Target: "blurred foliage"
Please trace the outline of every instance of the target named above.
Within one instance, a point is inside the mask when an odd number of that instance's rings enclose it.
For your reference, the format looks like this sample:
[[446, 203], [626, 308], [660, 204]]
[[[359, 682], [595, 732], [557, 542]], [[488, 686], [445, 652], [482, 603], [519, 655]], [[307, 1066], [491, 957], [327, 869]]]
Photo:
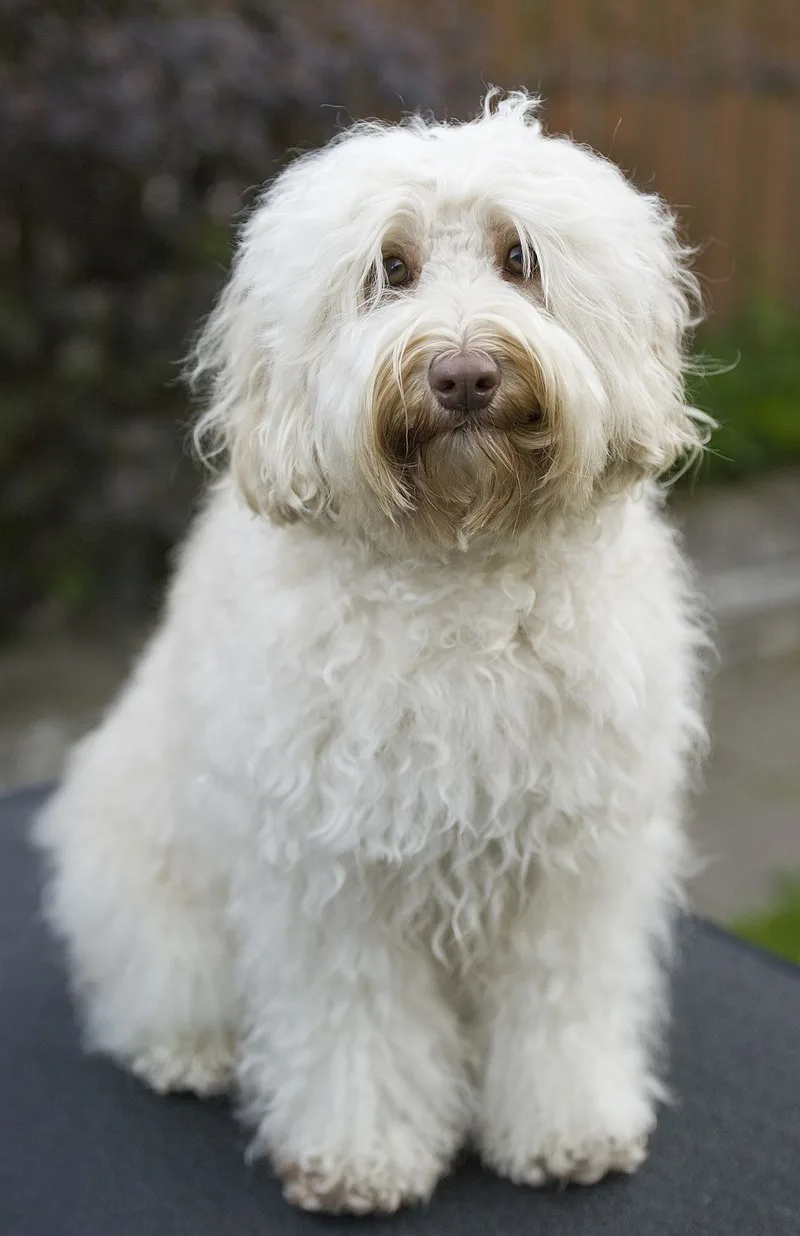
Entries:
[[783, 880], [771, 909], [763, 913], [739, 920], [734, 926], [734, 930], [744, 938], [790, 961], [800, 964], [800, 877]]
[[712, 413], [720, 424], [698, 476], [711, 481], [741, 478], [780, 462], [800, 459], [800, 320], [771, 305], [754, 307], [746, 317], [726, 324], [723, 331], [711, 325], [698, 339], [698, 349], [722, 370], [692, 381], [690, 394], [694, 404]]
[[[177, 383], [177, 362], [225, 274], [235, 214], [276, 171], [287, 148], [320, 142], [350, 113], [396, 115], [405, 107], [456, 105], [466, 91], [473, 109], [479, 83], [465, 81], [463, 51], [472, 36], [455, 0], [431, 0], [420, 23], [380, 0], [339, 0], [335, 6], [307, 0], [140, 0], [135, 5], [63, 0], [0, 0], [0, 632], [24, 619], [55, 623], [102, 600], [127, 611], [148, 607], [163, 571], [167, 550], [184, 529], [199, 477], [184, 455], [186, 396]], [[439, 54], [445, 30], [448, 56]]]
[[[184, 529], [200, 479], [184, 448], [188, 403], [178, 380], [178, 363], [201, 316], [208, 308], [228, 266], [235, 215], [252, 200], [253, 188], [275, 174], [287, 149], [319, 143], [350, 115], [392, 115], [417, 106], [458, 115], [474, 110], [485, 43], [465, 14], [480, 8], [453, 0], [431, 0], [412, 22], [400, 0], [146, 0], [135, 5], [83, 0], [0, 0], [0, 616], [0, 634], [21, 622], [56, 625], [81, 613], [142, 613], [158, 593], [169, 549]], [[742, 360], [731, 372], [697, 384], [696, 398], [725, 424], [700, 475], [717, 477], [740, 474], [799, 450], [800, 328], [766, 313], [721, 340], [711, 336], [705, 344], [714, 357]]]

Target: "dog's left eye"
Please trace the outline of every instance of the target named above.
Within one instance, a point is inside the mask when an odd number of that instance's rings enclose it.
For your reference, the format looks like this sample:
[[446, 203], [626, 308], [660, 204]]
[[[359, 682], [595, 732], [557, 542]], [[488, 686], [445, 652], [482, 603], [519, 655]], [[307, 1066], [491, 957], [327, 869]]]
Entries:
[[407, 264], [400, 258], [396, 256], [389, 256], [383, 259], [383, 268], [387, 282], [390, 287], [396, 288], [405, 286], [411, 282], [411, 272]]
[[524, 275], [525, 271], [524, 255], [523, 248], [519, 243], [510, 248], [505, 260], [505, 268], [509, 273], [520, 276]]

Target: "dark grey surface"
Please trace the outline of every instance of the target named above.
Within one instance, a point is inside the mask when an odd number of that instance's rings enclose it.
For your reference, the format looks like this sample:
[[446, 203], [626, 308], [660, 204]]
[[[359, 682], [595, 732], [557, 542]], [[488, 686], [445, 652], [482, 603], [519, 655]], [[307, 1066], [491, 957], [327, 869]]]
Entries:
[[290, 1210], [266, 1167], [247, 1168], [243, 1159], [244, 1139], [225, 1104], [154, 1096], [107, 1062], [82, 1056], [57, 955], [37, 919], [39, 869], [25, 842], [28, 819], [42, 795], [27, 791], [0, 800], [0, 1236], [294, 1236], [327, 1232], [443, 1236], [713, 1236], [800, 1236], [800, 971], [765, 958], [714, 929], [694, 923], [685, 927], [682, 964], [676, 981], [672, 1081], [679, 1103], [662, 1113], [649, 1161], [635, 1178], [611, 1180], [591, 1189], [539, 1192], [517, 1189], [468, 1163], [441, 1185], [430, 1207], [385, 1220], [321, 1220]]

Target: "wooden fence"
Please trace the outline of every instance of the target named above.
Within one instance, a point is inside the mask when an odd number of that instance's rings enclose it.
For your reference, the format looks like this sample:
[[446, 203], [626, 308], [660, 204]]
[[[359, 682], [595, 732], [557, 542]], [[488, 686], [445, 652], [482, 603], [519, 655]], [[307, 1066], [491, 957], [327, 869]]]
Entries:
[[[613, 158], [641, 185], [654, 187], [677, 208], [689, 238], [705, 248], [698, 262], [714, 313], [725, 316], [759, 299], [800, 311], [800, 0], [474, 0], [456, 7], [482, 25], [485, 35], [484, 81], [538, 88], [545, 99], [545, 119], [550, 130], [567, 132]], [[421, 5], [431, 19], [437, 0]], [[439, 11], [454, 10], [440, 0]]]

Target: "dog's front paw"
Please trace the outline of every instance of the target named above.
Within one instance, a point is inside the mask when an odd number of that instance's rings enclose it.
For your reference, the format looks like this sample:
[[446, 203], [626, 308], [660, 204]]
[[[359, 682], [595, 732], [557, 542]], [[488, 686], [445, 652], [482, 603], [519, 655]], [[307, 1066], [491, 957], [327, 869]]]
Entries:
[[592, 1185], [610, 1173], [632, 1174], [645, 1161], [649, 1136], [655, 1124], [652, 1102], [634, 1089], [625, 1095], [606, 1095], [604, 1102], [590, 1092], [573, 1092], [568, 1099], [566, 1088], [562, 1100], [554, 1106], [535, 1101], [529, 1106], [520, 1095], [515, 1111], [505, 1111], [505, 1120], [497, 1109], [481, 1131], [481, 1151], [485, 1164], [516, 1183], [537, 1187], [553, 1183]]
[[484, 1157], [489, 1165], [500, 1174], [519, 1184], [537, 1187], [552, 1183], [592, 1185], [611, 1172], [631, 1174], [644, 1162], [647, 1153], [648, 1131], [643, 1131], [627, 1140], [608, 1135], [572, 1141], [553, 1136], [532, 1147], [507, 1147], [498, 1153], [484, 1151]]
[[283, 1183], [284, 1198], [292, 1204], [307, 1211], [334, 1214], [391, 1214], [404, 1207], [411, 1206], [428, 1200], [447, 1165], [424, 1156], [405, 1162], [393, 1161], [391, 1157], [377, 1153], [362, 1161], [343, 1161], [321, 1156], [310, 1157], [302, 1161], [289, 1161], [274, 1153], [269, 1156]]

